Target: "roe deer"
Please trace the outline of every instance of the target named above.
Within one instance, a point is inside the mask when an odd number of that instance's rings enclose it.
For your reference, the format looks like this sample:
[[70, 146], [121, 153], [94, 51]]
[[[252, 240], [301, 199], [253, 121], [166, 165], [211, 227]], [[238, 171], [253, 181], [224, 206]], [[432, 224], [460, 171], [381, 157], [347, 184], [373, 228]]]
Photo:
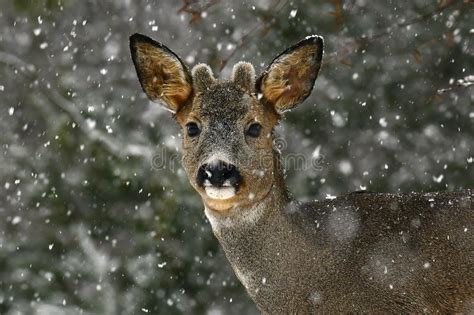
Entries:
[[357, 313], [474, 313], [474, 232], [473, 189], [456, 192], [390, 194], [357, 192], [334, 199], [301, 203], [292, 198], [285, 184], [279, 153], [272, 145], [274, 130], [283, 112], [293, 108], [309, 95], [321, 66], [324, 42], [320, 36], [309, 36], [277, 56], [257, 79], [252, 65], [243, 61], [235, 64], [230, 81], [215, 80], [209, 65], [197, 64], [190, 73], [178, 56], [165, 46], [143, 35], [135, 34], [130, 39], [132, 58], [143, 90], [152, 101], [160, 103], [170, 110], [183, 130], [183, 165], [192, 186], [201, 196], [207, 217], [237, 276], [262, 313], [268, 314]]

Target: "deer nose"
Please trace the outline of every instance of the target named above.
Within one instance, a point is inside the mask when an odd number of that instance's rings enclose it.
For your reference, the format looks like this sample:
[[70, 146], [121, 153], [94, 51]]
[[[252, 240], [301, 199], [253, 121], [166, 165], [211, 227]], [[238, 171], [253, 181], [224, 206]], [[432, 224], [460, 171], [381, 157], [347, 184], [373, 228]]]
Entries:
[[242, 178], [236, 166], [226, 163], [222, 161], [216, 161], [206, 164], [204, 164], [199, 168], [197, 176], [197, 182], [199, 186], [205, 187], [209, 186], [220, 187], [237, 187], [241, 184]]

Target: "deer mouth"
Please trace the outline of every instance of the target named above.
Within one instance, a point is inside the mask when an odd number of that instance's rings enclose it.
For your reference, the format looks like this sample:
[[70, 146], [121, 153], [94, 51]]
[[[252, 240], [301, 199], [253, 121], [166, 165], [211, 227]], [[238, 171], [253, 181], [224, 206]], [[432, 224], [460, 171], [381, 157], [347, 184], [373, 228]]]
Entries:
[[207, 195], [209, 198], [223, 200], [231, 198], [235, 196], [236, 194], [236, 189], [233, 187], [205, 187], [205, 191]]
[[214, 186], [209, 180], [205, 180], [203, 184], [204, 189], [206, 194], [209, 198], [223, 200], [231, 198], [235, 196], [237, 192], [237, 187], [236, 187], [232, 184], [230, 180], [226, 180], [221, 186]]

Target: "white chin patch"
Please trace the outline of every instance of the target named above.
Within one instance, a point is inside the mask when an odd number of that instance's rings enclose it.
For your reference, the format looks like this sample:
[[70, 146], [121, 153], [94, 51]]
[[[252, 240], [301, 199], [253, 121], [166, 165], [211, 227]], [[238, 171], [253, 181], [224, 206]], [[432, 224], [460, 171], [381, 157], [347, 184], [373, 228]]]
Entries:
[[207, 186], [206, 188], [205, 186], [205, 191], [208, 196], [209, 197], [213, 199], [228, 199], [236, 195], [236, 191], [235, 187], [229, 187], [223, 186], [225, 187], [219, 187]]

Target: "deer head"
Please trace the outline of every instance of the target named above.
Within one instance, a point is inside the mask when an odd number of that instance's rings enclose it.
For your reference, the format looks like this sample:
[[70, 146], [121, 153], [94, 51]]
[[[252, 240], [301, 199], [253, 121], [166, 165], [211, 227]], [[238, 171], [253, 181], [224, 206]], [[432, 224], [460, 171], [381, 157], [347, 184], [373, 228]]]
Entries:
[[206, 207], [216, 212], [232, 215], [234, 209], [248, 209], [266, 197], [277, 181], [278, 154], [273, 147], [274, 128], [278, 123], [282, 113], [293, 108], [307, 98], [311, 91], [321, 66], [323, 47], [323, 39], [318, 36], [310, 36], [284, 51], [275, 58], [264, 72], [257, 79], [253, 67], [250, 63], [240, 62], [234, 66], [230, 80], [220, 81], [215, 78], [210, 67], [204, 64], [197, 64], [190, 73], [186, 66], [175, 53], [162, 44], [140, 34], [136, 34], [130, 37], [130, 45], [133, 61], [142, 87], [149, 99], [160, 104], [170, 111], [183, 130], [183, 154], [182, 163], [192, 186], [201, 196]]

